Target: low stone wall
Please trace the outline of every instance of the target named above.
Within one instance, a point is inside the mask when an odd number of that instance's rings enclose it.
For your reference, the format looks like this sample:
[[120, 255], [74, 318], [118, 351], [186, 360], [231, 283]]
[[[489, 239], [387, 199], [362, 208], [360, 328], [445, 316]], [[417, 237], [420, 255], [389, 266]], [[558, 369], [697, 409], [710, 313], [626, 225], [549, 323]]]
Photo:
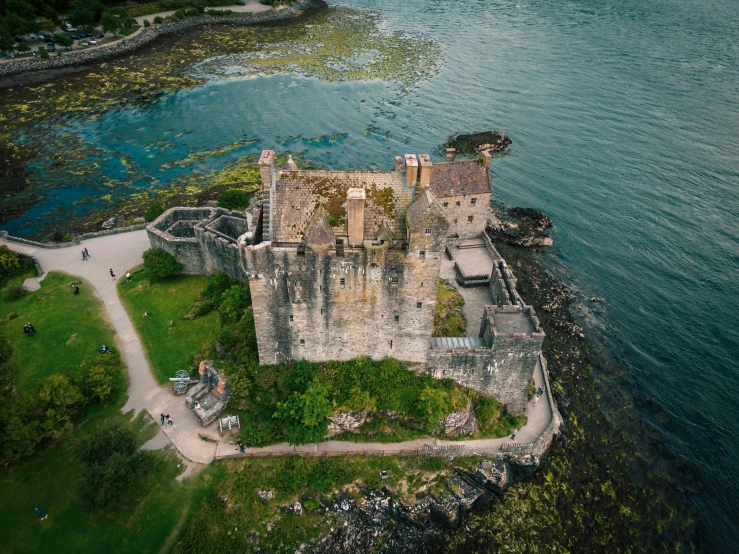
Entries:
[[134, 35], [110, 44], [81, 51], [67, 52], [60, 56], [51, 56], [46, 59], [35, 57], [18, 59], [0, 64], [0, 79], [14, 75], [30, 72], [50, 70], [84, 65], [103, 61], [130, 53], [152, 42], [161, 36], [177, 33], [192, 28], [205, 25], [256, 25], [288, 19], [302, 14], [305, 10], [324, 7], [326, 3], [321, 0], [300, 0], [283, 9], [254, 13], [237, 13], [221, 16], [203, 15], [176, 21], [171, 20], [159, 25], [144, 27]]
[[10, 242], [32, 246], [38, 248], [53, 249], [66, 248], [79, 245], [81, 241], [99, 237], [142, 230], [146, 228], [146, 223], [142, 223], [124, 227], [96, 232], [86, 233], [74, 236], [72, 241], [61, 243], [44, 243], [10, 235], [5, 231], [0, 231], [0, 238]]

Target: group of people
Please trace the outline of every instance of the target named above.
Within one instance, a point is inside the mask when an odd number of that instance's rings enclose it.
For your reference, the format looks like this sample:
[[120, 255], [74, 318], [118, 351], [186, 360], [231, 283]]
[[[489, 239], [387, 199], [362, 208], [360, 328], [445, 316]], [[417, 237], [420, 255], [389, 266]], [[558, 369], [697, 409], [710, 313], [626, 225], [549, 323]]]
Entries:
[[174, 425], [173, 421], [169, 414], [166, 415], [162, 413], [160, 416], [162, 426], [165, 426], [165, 421], [167, 426], [171, 426], [170, 427]]
[[84, 262], [90, 258], [90, 255], [87, 248], [85, 247], [82, 251], [82, 258]]
[[236, 441], [236, 444], [240, 453], [245, 453], [245, 446], [239, 437]]
[[36, 331], [34, 326], [29, 322], [28, 323], [24, 325], [23, 331], [27, 336], [32, 337], [33, 337]]

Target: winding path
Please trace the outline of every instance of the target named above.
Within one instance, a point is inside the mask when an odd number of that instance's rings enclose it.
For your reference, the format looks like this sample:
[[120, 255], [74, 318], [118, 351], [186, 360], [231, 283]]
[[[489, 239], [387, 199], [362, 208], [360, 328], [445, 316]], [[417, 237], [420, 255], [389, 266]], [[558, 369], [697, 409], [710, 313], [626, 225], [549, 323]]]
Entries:
[[[519, 431], [514, 444], [509, 438], [453, 441], [446, 441], [429, 438], [390, 444], [329, 441], [298, 446], [291, 446], [285, 443], [260, 448], [246, 448], [246, 454], [239, 454], [236, 448], [219, 436], [216, 425], [203, 429], [185, 404], [183, 397], [175, 395], [169, 385], [158, 385], [152, 374], [141, 343], [132, 323], [117, 294], [116, 282], [130, 269], [142, 263], [142, 253], [151, 246], [145, 229], [84, 240], [81, 244], [63, 248], [50, 249], [23, 244], [0, 238], [0, 243], [18, 252], [36, 257], [45, 273], [38, 278], [27, 279], [25, 286], [31, 290], [38, 290], [47, 271], [60, 271], [84, 278], [92, 285], [104, 304], [108, 317], [116, 331], [122, 356], [128, 370], [130, 380], [128, 401], [123, 408], [124, 412], [146, 410], [157, 423], [161, 413], [170, 414], [176, 424], [172, 427], [160, 427], [160, 434], [145, 447], [160, 448], [171, 442], [183, 457], [192, 462], [207, 464], [216, 459], [244, 456], [265, 456], [291, 454], [322, 456], [359, 454], [380, 455], [407, 454], [423, 451], [435, 452], [452, 451], [459, 454], [480, 454], [510, 451], [528, 453], [535, 449], [535, 443], [550, 429], [553, 419], [559, 420], [558, 412], [552, 410], [547, 381], [541, 363], [537, 364], [534, 376], [537, 385], [548, 389], [535, 406], [533, 400], [527, 406], [528, 424]], [[82, 261], [81, 250], [86, 247], [92, 257], [87, 261]], [[116, 280], [109, 273], [111, 268], [117, 276]], [[205, 436], [213, 440], [207, 441], [200, 437]]]

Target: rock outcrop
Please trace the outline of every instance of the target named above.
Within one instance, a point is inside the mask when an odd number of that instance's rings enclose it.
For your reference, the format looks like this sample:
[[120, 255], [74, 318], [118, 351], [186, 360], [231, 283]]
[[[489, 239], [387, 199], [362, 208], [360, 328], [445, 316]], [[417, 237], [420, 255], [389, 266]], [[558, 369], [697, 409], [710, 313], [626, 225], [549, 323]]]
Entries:
[[552, 226], [552, 222], [548, 217], [538, 210], [531, 208], [510, 208], [503, 214], [499, 214], [500, 220], [492, 223], [486, 228], [486, 232], [492, 241], [520, 247], [550, 246], [554, 240], [546, 233]]

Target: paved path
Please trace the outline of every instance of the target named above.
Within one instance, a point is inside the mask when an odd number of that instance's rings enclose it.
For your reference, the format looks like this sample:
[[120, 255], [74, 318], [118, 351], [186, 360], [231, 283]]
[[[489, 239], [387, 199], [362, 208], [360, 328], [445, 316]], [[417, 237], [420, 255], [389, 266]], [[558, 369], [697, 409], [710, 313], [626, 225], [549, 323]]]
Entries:
[[[230, 10], [235, 13], [255, 13], [265, 11], [272, 9], [271, 6], [262, 4], [257, 0], [246, 0], [244, 6], [234, 4], [215, 7], [206, 8], [206, 12], [208, 9], [219, 10]], [[172, 10], [143, 16], [139, 16], [135, 18], [140, 25], [143, 26], [143, 20], [148, 19], [151, 23], [155, 17], [159, 16], [164, 18], [175, 13], [175, 10]]]
[[[130, 377], [129, 396], [123, 412], [146, 410], [157, 423], [161, 413], [170, 414], [176, 424], [172, 427], [159, 427], [161, 432], [144, 447], [154, 449], [160, 448], [168, 443], [160, 433], [164, 434], [186, 460], [200, 464], [210, 463], [213, 458], [241, 457], [235, 447], [219, 437], [215, 423], [204, 430], [187, 407], [183, 397], [175, 395], [169, 385], [159, 386], [153, 377], [140, 340], [117, 294], [116, 281], [125, 276], [126, 271], [142, 263], [142, 253], [151, 246], [144, 230], [84, 240], [81, 245], [55, 249], [38, 248], [0, 239], [0, 244], [4, 244], [13, 250], [36, 257], [45, 273], [39, 278], [28, 279], [24, 283], [29, 290], [38, 290], [45, 274], [50, 271], [61, 271], [86, 279], [95, 289], [105, 306], [107, 314], [117, 333], [120, 349]], [[322, 456], [336, 455], [409, 453], [423, 448], [463, 450], [465, 454], [500, 452], [502, 446], [511, 446], [510, 438], [461, 441], [446, 441], [428, 438], [392, 444], [328, 441], [294, 447], [285, 443], [259, 448], [247, 448], [246, 456], [264, 456], [294, 453]], [[543, 394], [535, 406], [533, 400], [527, 406], [528, 424], [518, 432], [516, 443], [521, 445], [535, 442], [547, 428], [554, 417], [547, 394]], [[541, 365], [537, 364], [534, 376], [537, 387], [546, 385]], [[81, 249], [88, 247], [91, 259], [83, 262], [81, 258]], [[200, 434], [210, 437], [214, 442], [202, 440]], [[112, 278], [108, 272], [114, 269], [117, 279]], [[185, 474], [193, 470], [189, 465]]]

